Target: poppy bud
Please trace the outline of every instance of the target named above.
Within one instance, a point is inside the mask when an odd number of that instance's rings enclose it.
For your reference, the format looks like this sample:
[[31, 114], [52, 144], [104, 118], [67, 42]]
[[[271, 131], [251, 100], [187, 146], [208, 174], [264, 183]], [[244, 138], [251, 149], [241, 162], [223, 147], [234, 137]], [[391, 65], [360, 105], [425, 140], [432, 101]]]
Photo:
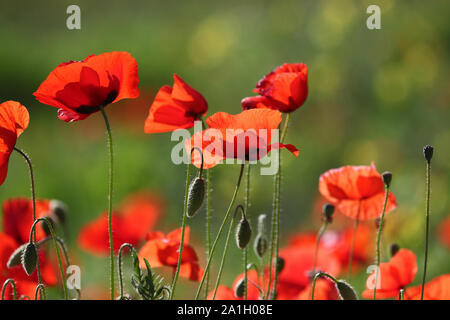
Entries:
[[10, 256], [7, 263], [7, 267], [9, 268], [20, 265], [21, 263], [22, 255], [24, 250], [28, 243], [26, 243], [17, 248]]
[[278, 257], [277, 259], [276, 257], [276, 270], [277, 274], [281, 273], [285, 266], [285, 261], [282, 257]]
[[398, 244], [394, 243], [392, 245], [391, 243], [390, 249], [391, 257], [392, 257], [400, 250], [400, 246]]
[[234, 295], [238, 298], [242, 298], [244, 296], [245, 292], [245, 286], [244, 277], [237, 282], [234, 292]]
[[198, 177], [197, 177], [192, 180], [192, 181], [189, 187], [188, 195], [187, 214], [188, 217], [193, 217], [197, 211], [201, 206], [203, 202], [205, 190], [205, 183], [203, 179]]
[[237, 246], [241, 249], [245, 249], [250, 241], [252, 233], [249, 221], [247, 220], [245, 216], [243, 216], [239, 223], [237, 227], [236, 234], [236, 240]]
[[35, 247], [34, 243], [30, 242], [31, 243], [28, 243], [23, 251], [22, 258], [22, 265], [27, 275], [31, 275], [35, 269], [38, 257], [36, 246]]
[[434, 148], [430, 145], [426, 145], [423, 149], [424, 156], [428, 163], [429, 162], [430, 162], [433, 156], [433, 154]]
[[268, 241], [262, 234], [258, 233], [255, 239], [254, 244], [254, 250], [256, 254], [261, 259], [267, 250], [268, 246]]
[[343, 301], [344, 300], [358, 300], [358, 297], [354, 289], [350, 284], [343, 280], [338, 280], [336, 284], [336, 287]]
[[322, 212], [327, 222], [332, 222], [332, 216], [334, 212], [335, 206], [331, 204], [328, 203], [324, 204], [322, 208]]
[[61, 201], [54, 199], [53, 198], [50, 202], [50, 210], [51, 214], [57, 223], [64, 224], [66, 220], [68, 209], [67, 210], [67, 205]]
[[391, 182], [392, 178], [392, 173], [387, 171], [383, 173], [382, 174], [382, 178], [384, 183], [386, 187], [390, 187]]
[[[42, 226], [42, 228], [46, 236], [51, 236], [51, 232], [49, 226], [48, 227], [47, 223], [43, 223]], [[46, 218], [49, 222], [54, 231], [55, 225], [54, 219], [50, 217], [46, 217]]]

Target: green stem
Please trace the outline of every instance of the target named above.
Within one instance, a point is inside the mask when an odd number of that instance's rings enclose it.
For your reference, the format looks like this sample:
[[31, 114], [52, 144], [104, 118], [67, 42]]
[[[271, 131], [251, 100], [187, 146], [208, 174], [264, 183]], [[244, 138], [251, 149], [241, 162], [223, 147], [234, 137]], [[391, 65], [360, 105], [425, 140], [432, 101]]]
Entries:
[[328, 223], [328, 221], [329, 220], [325, 219], [320, 229], [319, 230], [316, 240], [315, 249], [314, 255], [313, 264], [312, 274], [315, 275], [315, 270], [316, 270], [318, 254], [320, 242], [322, 236], [327, 227]]
[[108, 138], [109, 154], [109, 168], [108, 197], [109, 202], [108, 205], [108, 229], [109, 235], [110, 257], [110, 296], [111, 300], [114, 300], [115, 281], [114, 272], [114, 253], [113, 238], [112, 221], [112, 217], [113, 179], [113, 144], [111, 128], [109, 122], [109, 121], [103, 106], [100, 106], [99, 108], [103, 116], [107, 131]]
[[399, 294], [399, 300], [404, 300], [404, 289], [400, 289]]
[[64, 292], [64, 296], [67, 301], [68, 299], [68, 291], [67, 289], [65, 275], [59, 250], [59, 248], [56, 235], [55, 235], [52, 224], [50, 222], [47, 218], [39, 218], [34, 221], [34, 222], [31, 228], [30, 233], [30, 243], [32, 243], [33, 235], [35, 231], [35, 228], [38, 222], [43, 221], [47, 224], [47, 226], [50, 231], [51, 236], [53, 240], [55, 249], [57, 256], [58, 263], [60, 270]]
[[16, 300], [17, 300], [17, 293], [15, 281], [12, 279], [7, 279], [4, 283], [2, 288], [1, 299], [2, 300], [4, 300], [4, 297], [6, 289], [8, 285], [9, 283], [13, 289], [13, 299]]
[[427, 268], [428, 254], [429, 232], [429, 224], [430, 206], [430, 202], [431, 180], [431, 162], [427, 160], [426, 177], [426, 227], [425, 248], [424, 269], [422, 281], [421, 299], [422, 301], [424, 297], [425, 285]]
[[118, 272], [119, 280], [120, 298], [122, 299], [124, 295], [123, 282], [122, 262], [122, 256], [123, 250], [126, 246], [127, 247], [132, 251], [134, 252], [137, 257], [137, 254], [134, 248], [131, 244], [127, 243], [123, 243], [120, 248], [118, 254]]
[[314, 300], [315, 288], [317, 279], [322, 276], [326, 276], [327, 277], [333, 281], [337, 284], [338, 283], [337, 279], [330, 275], [330, 274], [323, 272], [318, 272], [314, 277], [313, 281], [312, 288], [311, 300]]
[[41, 284], [38, 284], [35, 289], [34, 300], [38, 300], [38, 296], [40, 299], [41, 295], [43, 289], [44, 291], [44, 286], [41, 282]]
[[[205, 243], [206, 251], [206, 259], [208, 260], [210, 256], [211, 248], [211, 227], [210, 223], [211, 219], [210, 188], [210, 172], [211, 168], [207, 170], [206, 181], [206, 245]], [[209, 271], [207, 274], [205, 288], [205, 298], [206, 300], [208, 295], [209, 289], [209, 284], [210, 276]]]
[[381, 236], [386, 208], [389, 194], [389, 188], [387, 185], [385, 188], [385, 197], [382, 214], [380, 218], [378, 229], [377, 238], [376, 248], [377, 258], [377, 264], [375, 276], [375, 283], [373, 299], [374, 301], [376, 298], [376, 292], [378, 284], [378, 280], [379, 268], [381, 260], [381, 253], [380, 246]]
[[[184, 238], [186, 223], [187, 216], [188, 196], [190, 177], [190, 170], [191, 162], [189, 159], [189, 163], [187, 165], [187, 172], [185, 188], [184, 211], [183, 209], [182, 228], [181, 239], [180, 243], [178, 261], [175, 273], [173, 279], [172, 288], [171, 293], [169, 299], [172, 300], [174, 296], [175, 291], [181, 265], [183, 248], [184, 248]], [[192, 155], [192, 150], [191, 153]]]
[[355, 220], [353, 233], [352, 238], [351, 248], [349, 256], [349, 262], [347, 278], [350, 279], [351, 275], [352, 266], [354, 249], [355, 242], [357, 229], [359, 224], [360, 208], [360, 203], [359, 201], [357, 216]]
[[220, 227], [217, 235], [213, 243], [211, 250], [210, 256], [207, 262], [203, 276], [198, 288], [197, 293], [195, 299], [198, 300], [200, 293], [206, 277], [206, 273], [207, 273], [210, 267], [213, 256], [217, 245], [224, 228], [225, 225], [228, 219], [231, 212], [231, 209], [233, 206], [239, 189], [242, 177], [245, 164], [243, 163], [242, 163], [237, 183], [230, 203], [226, 213], [223, 221]]
[[[249, 201], [250, 193], [250, 167], [251, 169], [250, 162], [247, 164], [246, 173], [246, 185], [244, 203], [245, 213], [248, 217], [248, 212], [250, 200]], [[246, 246], [243, 250], [243, 254], [244, 282], [244, 299], [247, 300], [247, 284], [248, 280], [247, 269], [247, 256], [248, 250]]]
[[[278, 150], [278, 170], [274, 180], [274, 187], [273, 206], [272, 221], [271, 242], [269, 270], [268, 283], [267, 296], [267, 300], [271, 294], [273, 300], [276, 296], [276, 290], [278, 279], [278, 274], [276, 266], [273, 265], [277, 263], [279, 252], [279, 234], [280, 212], [280, 200], [281, 178], [281, 150]], [[289, 122], [290, 118], [290, 113], [287, 113], [281, 133], [280, 143], [284, 143], [283, 142], [286, 136]], [[272, 278], [272, 269], [274, 269], [274, 282], [272, 292], [272, 294], [270, 293]], [[275, 258], [274, 255], [274, 250], [275, 252]]]
[[[37, 221], [36, 220], [36, 195], [35, 188], [34, 175], [32, 163], [30, 158], [25, 152], [20, 149], [14, 146], [14, 150], [20, 154], [25, 160], [27, 164], [29, 169], [30, 179], [31, 192], [32, 198], [32, 212], [33, 222]], [[37, 272], [38, 284], [43, 284], [42, 279], [39, 258], [37, 259], [36, 268]], [[42, 292], [44, 299], [46, 298], [45, 286], [41, 286], [43, 287]], [[36, 243], [36, 231], [34, 231], [33, 238], [34, 243]]]

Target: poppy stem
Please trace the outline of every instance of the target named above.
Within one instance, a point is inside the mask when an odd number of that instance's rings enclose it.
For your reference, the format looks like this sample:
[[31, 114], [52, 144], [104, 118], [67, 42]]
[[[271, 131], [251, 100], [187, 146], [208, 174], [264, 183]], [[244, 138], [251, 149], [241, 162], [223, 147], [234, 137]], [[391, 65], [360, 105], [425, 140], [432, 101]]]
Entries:
[[383, 230], [384, 217], [388, 200], [389, 194], [389, 186], [385, 184], [385, 197], [382, 214], [380, 218], [378, 229], [377, 237], [376, 250], [377, 258], [377, 262], [375, 274], [375, 283], [373, 299], [374, 301], [376, 298], [376, 292], [378, 284], [379, 266], [380, 266], [381, 258], [381, 252], [380, 247], [382, 228]]
[[137, 254], [134, 248], [131, 244], [127, 243], [123, 243], [120, 248], [118, 254], [118, 269], [119, 283], [120, 295], [120, 299], [123, 299], [124, 295], [123, 283], [122, 260], [122, 254], [125, 247], [128, 247], [137, 257]]
[[[210, 191], [211, 193], [210, 182], [211, 178], [210, 177], [210, 172], [211, 168], [207, 170], [206, 179], [206, 241], [205, 245], [206, 251], [206, 259], [209, 259], [211, 250], [211, 224], [210, 226], [211, 220], [211, 196]], [[205, 293], [205, 299], [206, 301], [209, 291], [209, 286], [210, 276], [209, 271], [206, 276]], [[203, 118], [202, 117], [202, 121], [203, 129], [207, 128], [207, 126]]]
[[336, 285], [338, 283], [337, 279], [330, 275], [330, 274], [323, 272], [318, 272], [314, 277], [313, 279], [312, 288], [311, 300], [314, 300], [315, 288], [317, 279], [322, 276], [326, 276], [327, 277], [333, 281], [334, 281]]
[[348, 270], [347, 279], [350, 279], [351, 275], [353, 258], [354, 248], [356, 236], [357, 229], [359, 224], [360, 208], [361, 203], [359, 202], [358, 206], [358, 210], [354, 226], [352, 238], [351, 248], [349, 256], [349, 263]]
[[315, 275], [316, 271], [317, 262], [319, 247], [321, 238], [326, 229], [328, 225], [328, 221], [329, 220], [325, 219], [317, 235], [315, 247], [314, 257], [313, 261], [313, 265], [312, 274]]
[[35, 289], [34, 300], [38, 300], [38, 297], [41, 298], [41, 294], [43, 289], [44, 289], [44, 285], [41, 283], [42, 284], [38, 284]]
[[[276, 288], [278, 280], [278, 272], [276, 266], [278, 260], [279, 250], [279, 232], [280, 210], [280, 199], [281, 177], [281, 153], [278, 149], [278, 170], [274, 180], [274, 186], [272, 218], [271, 243], [269, 261], [269, 267], [268, 284], [267, 295], [266, 299], [269, 299], [269, 297], [275, 298], [276, 294]], [[281, 133], [280, 143], [284, 143], [283, 142], [286, 136], [289, 122], [290, 118], [290, 113], [287, 113]], [[272, 293], [271, 294], [272, 270], [274, 267], [274, 281]], [[275, 252], [275, 258], [274, 255], [274, 250]]]
[[430, 207], [430, 203], [431, 181], [431, 158], [429, 158], [428, 160], [427, 158], [426, 173], [426, 225], [425, 248], [424, 269], [422, 281], [421, 300], [424, 298], [425, 284], [427, 268], [428, 254], [429, 232], [429, 223]]
[[215, 250], [226, 223], [229, 217], [237, 195], [239, 189], [243, 174], [245, 163], [242, 163], [238, 179], [235, 188], [233, 195], [226, 213], [215, 239], [211, 248], [210, 256], [209, 256], [204, 272], [203, 276], [200, 283], [196, 294], [195, 299], [198, 300], [200, 293], [204, 283], [206, 277], [206, 273], [207, 273], [210, 267]]
[[113, 187], [113, 145], [111, 128], [109, 122], [109, 121], [103, 106], [100, 106], [99, 108], [101, 112], [104, 119], [105, 125], [107, 130], [109, 151], [109, 174], [108, 201], [109, 199], [108, 208], [108, 227], [109, 235], [110, 257], [110, 296], [111, 300], [114, 300], [114, 292], [115, 288], [114, 281], [115, 283], [114, 270], [114, 250], [113, 241], [112, 218], [112, 209]]
[[400, 289], [399, 294], [399, 300], [404, 300], [404, 289]]
[[58, 263], [60, 270], [65, 299], [68, 300], [68, 293], [65, 276], [64, 270], [59, 250], [58, 242], [52, 225], [49, 220], [50, 219], [43, 217], [45, 218], [39, 218], [35, 220], [31, 228], [30, 233], [30, 243], [32, 243], [33, 235], [35, 232], [36, 224], [42, 221], [46, 224], [48, 229], [49, 229], [54, 245], [57, 256]]
[[13, 289], [13, 299], [16, 300], [17, 300], [17, 293], [15, 281], [12, 279], [7, 279], [4, 283], [2, 288], [1, 299], [1, 300], [5, 300], [5, 295], [6, 289], [8, 285], [9, 283]]
[[[250, 161], [247, 165], [246, 172], [246, 185], [244, 203], [245, 213], [248, 217], [249, 202], [250, 202], [249, 198], [250, 194]], [[247, 284], [248, 280], [247, 269], [247, 255], [248, 251], [247, 246], [243, 249], [243, 253], [244, 281], [244, 299], [247, 300]]]
[[[179, 274], [180, 269], [181, 265], [183, 248], [184, 248], [184, 239], [186, 223], [187, 216], [188, 196], [190, 177], [190, 173], [191, 161], [189, 158], [189, 161], [187, 165], [187, 171], [185, 189], [184, 208], [183, 212], [182, 225], [181, 239], [180, 243], [178, 260], [177, 265], [177, 267], [174, 275], [172, 285], [172, 289], [169, 297], [169, 301], [173, 299]], [[191, 150], [191, 154], [192, 156], [192, 152]]]
[[[29, 170], [32, 201], [32, 212], [33, 222], [37, 221], [36, 220], [36, 197], [34, 177], [34, 173], [32, 163], [30, 158], [25, 152], [20, 149], [14, 146], [14, 150], [22, 156], [25, 160], [28, 166]], [[43, 284], [41, 275], [39, 258], [38, 257], [36, 264], [37, 276], [38, 280], [38, 284]], [[42, 294], [45, 300], [46, 297], [45, 286], [43, 286], [42, 293]], [[36, 242], [36, 231], [34, 231], [33, 236], [33, 240], [35, 244]]]

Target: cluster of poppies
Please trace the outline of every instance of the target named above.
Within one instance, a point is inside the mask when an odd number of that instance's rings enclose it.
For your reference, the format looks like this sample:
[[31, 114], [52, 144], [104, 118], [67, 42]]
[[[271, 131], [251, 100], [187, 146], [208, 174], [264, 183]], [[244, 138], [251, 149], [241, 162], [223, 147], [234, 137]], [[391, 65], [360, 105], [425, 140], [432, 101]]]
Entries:
[[[320, 176], [318, 188], [324, 203], [322, 213], [323, 224], [320, 230], [292, 235], [287, 245], [280, 248], [280, 170], [276, 173], [274, 181], [274, 197], [269, 240], [265, 232], [265, 215], [259, 216], [256, 237], [247, 218], [253, 215], [249, 209], [250, 165], [275, 150], [286, 149], [297, 157], [300, 151], [293, 145], [284, 143], [290, 115], [304, 104], [308, 95], [307, 66], [302, 63], [286, 63], [269, 73], [258, 82], [254, 91], [257, 95], [241, 100], [242, 111], [238, 114], [219, 112], [207, 117], [208, 103], [201, 94], [176, 74], [172, 86], [163, 86], [156, 95], [144, 124], [144, 132], [150, 134], [193, 128], [198, 120], [203, 128], [184, 141], [186, 155], [190, 156], [182, 227], [166, 232], [154, 230], [163, 213], [166, 203], [155, 193], [141, 192], [132, 195], [116, 208], [112, 208], [112, 180], [113, 162], [111, 153], [109, 189], [109, 210], [83, 227], [78, 235], [78, 247], [97, 256], [110, 256], [111, 298], [117, 298], [114, 273], [115, 257], [119, 258], [120, 299], [139, 298], [174, 298], [178, 276], [199, 283], [196, 299], [204, 289], [204, 297], [210, 299], [321, 299], [326, 300], [358, 298], [348, 279], [374, 261], [373, 251], [377, 252], [376, 267], [367, 279], [367, 287], [362, 296], [368, 299], [450, 299], [450, 274], [440, 276], [421, 286], [408, 287], [414, 280], [418, 270], [415, 253], [405, 248], [392, 247], [390, 260], [382, 263], [379, 237], [383, 228], [383, 217], [397, 207], [396, 198], [390, 190], [392, 174], [378, 172], [375, 166], [346, 166], [327, 171]], [[68, 298], [63, 269], [69, 265], [67, 247], [54, 231], [65, 225], [66, 206], [61, 201], [36, 199], [31, 161], [23, 151], [16, 147], [17, 140], [29, 124], [28, 110], [18, 102], [8, 101], [0, 104], [0, 186], [5, 182], [11, 152], [16, 151], [26, 159], [30, 169], [32, 198], [18, 198], [7, 200], [3, 205], [3, 230], [0, 234], [0, 282], [3, 286], [2, 299], [45, 299], [45, 287], [58, 285], [58, 264], [66, 299]], [[33, 95], [42, 103], [57, 108], [57, 117], [66, 122], [80, 121], [100, 111], [104, 117], [112, 150], [110, 126], [104, 107], [121, 100], [139, 97], [137, 61], [128, 52], [110, 52], [60, 64], [48, 76]], [[190, 241], [190, 229], [186, 220], [196, 214], [211, 191], [209, 178], [205, 183], [201, 174], [230, 158], [241, 161], [241, 169], [233, 197], [214, 240], [211, 244], [210, 205], [206, 206], [207, 231], [205, 243], [208, 259], [204, 265]], [[242, 218], [236, 228], [236, 242], [247, 262], [248, 244], [253, 241], [256, 260], [245, 264], [231, 287], [219, 283], [234, 222], [231, 209], [242, 210]], [[225, 225], [230, 220], [230, 226], [215, 286], [212, 290], [209, 284], [212, 274], [210, 266]], [[132, 284], [136, 292], [124, 295], [121, 256], [126, 246], [133, 257], [134, 269]], [[354, 221], [354, 225], [326, 231], [335, 217], [334, 210]], [[243, 174], [243, 168], [247, 166], [245, 204], [235, 207], [235, 201]], [[153, 273], [160, 267], [170, 268], [174, 275], [172, 284], [166, 284]], [[439, 230], [440, 239], [449, 248], [450, 220], [445, 220]], [[52, 255], [45, 244], [52, 239], [61, 245], [55, 247], [57, 255]], [[200, 169], [198, 174], [189, 185], [191, 163]], [[284, 122], [279, 140], [273, 134]], [[61, 261], [58, 248], [63, 249], [65, 260]], [[347, 281], [338, 279], [347, 269]], [[375, 219], [377, 224], [366, 222]]]

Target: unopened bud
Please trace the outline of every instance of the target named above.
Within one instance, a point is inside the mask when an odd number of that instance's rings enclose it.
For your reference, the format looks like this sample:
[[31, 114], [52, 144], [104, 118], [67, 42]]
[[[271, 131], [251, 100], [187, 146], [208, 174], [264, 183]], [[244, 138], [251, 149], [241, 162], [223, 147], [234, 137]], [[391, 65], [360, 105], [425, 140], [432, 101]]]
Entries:
[[192, 181], [189, 187], [188, 195], [187, 214], [188, 217], [193, 217], [201, 206], [203, 202], [205, 190], [205, 183], [203, 179], [204, 178], [197, 177], [192, 180]]
[[254, 244], [254, 250], [256, 254], [259, 258], [262, 258], [268, 248], [268, 241], [262, 234], [258, 233], [255, 239]]
[[27, 275], [31, 275], [35, 269], [38, 257], [36, 246], [32, 242], [28, 243], [23, 251], [22, 258], [22, 265]]
[[7, 267], [9, 268], [20, 265], [22, 261], [22, 258], [23, 252], [26, 247], [28, 243], [26, 243], [17, 248], [10, 256], [7, 263]]
[[332, 222], [332, 216], [334, 212], [335, 208], [334, 205], [327, 203], [325, 204], [324, 204], [322, 208], [322, 212], [327, 222]]
[[[51, 232], [49, 227], [47, 223], [45, 221], [42, 225], [42, 228], [46, 236], [51, 236]], [[54, 230], [55, 226], [55, 222], [54, 222], [53, 218], [49, 217], [46, 217], [47, 220], [50, 224], [53, 230]]]
[[434, 149], [433, 146], [429, 145], [426, 145], [423, 149], [424, 156], [428, 163], [429, 162], [430, 162], [433, 156]]
[[382, 178], [384, 183], [386, 187], [390, 187], [390, 186], [392, 179], [392, 173], [387, 171], [383, 173], [382, 174]]
[[244, 277], [237, 282], [234, 292], [234, 295], [238, 298], [242, 298], [244, 296], [245, 292], [245, 286]]
[[236, 240], [237, 246], [241, 249], [242, 249], [246, 248], [251, 238], [252, 232], [249, 221], [247, 220], [245, 216], [243, 216], [238, 225], [236, 231]]
[[400, 250], [400, 246], [398, 244], [394, 243], [392, 245], [391, 243], [390, 249], [391, 257], [392, 257]]
[[276, 261], [275, 266], [277, 274], [281, 273], [285, 266], [285, 261], [282, 257], [278, 257], [277, 259], [276, 257]]
[[350, 284], [343, 280], [338, 280], [336, 284], [336, 287], [343, 301], [344, 300], [358, 300], [358, 297], [354, 289]]
[[50, 210], [51, 214], [57, 223], [64, 224], [66, 220], [67, 216], [68, 209], [66, 204], [59, 200], [53, 199], [50, 202]]

